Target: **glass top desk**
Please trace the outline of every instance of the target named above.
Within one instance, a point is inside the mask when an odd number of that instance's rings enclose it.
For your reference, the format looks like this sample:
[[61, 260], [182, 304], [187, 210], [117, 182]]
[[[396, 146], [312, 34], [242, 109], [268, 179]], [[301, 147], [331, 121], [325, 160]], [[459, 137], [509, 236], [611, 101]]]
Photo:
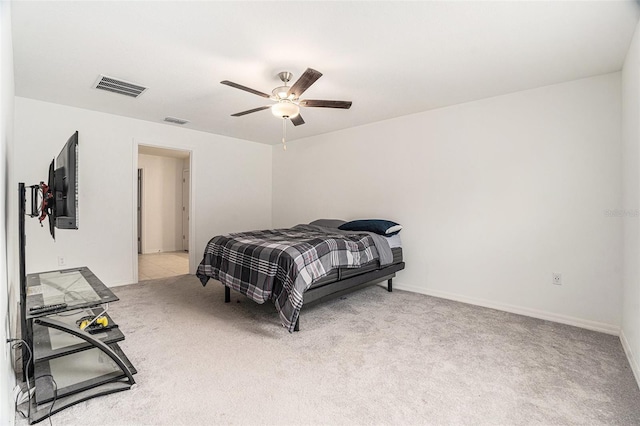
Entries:
[[[35, 396], [32, 400], [30, 423], [37, 423], [52, 414], [77, 403], [93, 397], [129, 389], [135, 384], [132, 376], [136, 370], [116, 342], [124, 340], [124, 335], [100, 305], [120, 300], [86, 267], [31, 274], [27, 275], [26, 319], [28, 340], [33, 352], [33, 377], [38, 377]], [[84, 317], [105, 316], [112, 328], [99, 331], [95, 334], [89, 334], [78, 325]], [[61, 309], [34, 314], [30, 313], [31, 307], [66, 303]], [[47, 378], [50, 374], [55, 378], [55, 383]]]
[[[87, 267], [62, 270], [31, 274], [27, 276], [26, 320], [58, 312], [90, 307], [119, 300], [110, 289], [103, 284]], [[66, 307], [58, 310], [35, 314], [30, 313], [31, 307], [55, 304], [66, 303]]]

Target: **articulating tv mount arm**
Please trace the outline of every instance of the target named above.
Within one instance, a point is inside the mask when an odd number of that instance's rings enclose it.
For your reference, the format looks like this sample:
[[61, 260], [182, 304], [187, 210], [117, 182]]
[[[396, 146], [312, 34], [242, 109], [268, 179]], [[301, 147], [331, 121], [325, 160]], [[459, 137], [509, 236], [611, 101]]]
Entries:
[[[32, 217], [37, 217], [42, 227], [42, 222], [51, 214], [54, 207], [55, 198], [52, 189], [48, 185], [41, 181], [39, 184], [29, 186], [31, 193], [31, 212], [26, 215]], [[39, 207], [38, 205], [38, 201], [40, 193], [42, 194], [42, 200]]]

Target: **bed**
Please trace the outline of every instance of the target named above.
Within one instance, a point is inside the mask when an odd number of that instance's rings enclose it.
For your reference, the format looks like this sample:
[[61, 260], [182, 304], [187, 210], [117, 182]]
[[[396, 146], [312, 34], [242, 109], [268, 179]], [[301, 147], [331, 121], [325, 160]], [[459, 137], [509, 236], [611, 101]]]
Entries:
[[[213, 237], [206, 246], [203, 257], [196, 274], [204, 287], [211, 278], [220, 282], [225, 286], [225, 302], [230, 302], [230, 290], [237, 291], [258, 303], [273, 301], [283, 326], [290, 332], [300, 330], [300, 311], [303, 307], [339, 296], [373, 284], [387, 281], [387, 291], [392, 292], [392, 280], [398, 271], [404, 269], [401, 242], [398, 232], [402, 227], [394, 222], [382, 221], [386, 224], [396, 224], [394, 227], [385, 226], [382, 231], [376, 228], [356, 226], [351, 224], [369, 221], [357, 221], [349, 222], [321, 219], [308, 224], [302, 224], [291, 228], [244, 232]], [[386, 234], [386, 229], [394, 231]]]

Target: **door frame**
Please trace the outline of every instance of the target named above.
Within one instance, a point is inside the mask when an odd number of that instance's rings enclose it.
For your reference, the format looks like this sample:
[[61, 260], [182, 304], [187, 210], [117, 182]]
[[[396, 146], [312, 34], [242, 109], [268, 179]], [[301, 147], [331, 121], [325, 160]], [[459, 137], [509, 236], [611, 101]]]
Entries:
[[[189, 251], [189, 246], [190, 238], [189, 231], [188, 226], [189, 228], [190, 217], [192, 213], [190, 203], [190, 192], [189, 190], [191, 186], [191, 174], [190, 169], [185, 169], [183, 168], [181, 177], [182, 181], [182, 224], [183, 237], [182, 242], [182, 249]], [[186, 213], [185, 208], [184, 196], [185, 182], [187, 185], [187, 201], [186, 206], [189, 210]], [[186, 214], [186, 218], [187, 230], [186, 235], [184, 234], [185, 222], [185, 212]], [[185, 181], [185, 173], [186, 175], [189, 182]], [[185, 248], [185, 239], [187, 240], [186, 249]]]
[[131, 251], [132, 255], [132, 283], [138, 283], [138, 254], [137, 237], [138, 233], [137, 214], [137, 175], [139, 166], [138, 161], [139, 147], [143, 146], [188, 152], [189, 156], [189, 171], [190, 175], [189, 196], [189, 206], [190, 210], [189, 223], [189, 251], [188, 255], [189, 261], [189, 273], [194, 275], [196, 270], [195, 243], [195, 208], [194, 189], [196, 184], [195, 173], [195, 163], [194, 158], [195, 150], [193, 146], [185, 145], [176, 145], [171, 143], [133, 138], [132, 149], [133, 156], [132, 167], [132, 219], [133, 226]]
[[144, 198], [143, 189], [144, 184], [143, 179], [144, 172], [142, 168], [137, 168], [137, 188], [136, 207], [137, 218], [136, 222], [137, 230], [137, 248], [138, 254], [143, 254], [142, 222], [142, 218], [143, 196]]

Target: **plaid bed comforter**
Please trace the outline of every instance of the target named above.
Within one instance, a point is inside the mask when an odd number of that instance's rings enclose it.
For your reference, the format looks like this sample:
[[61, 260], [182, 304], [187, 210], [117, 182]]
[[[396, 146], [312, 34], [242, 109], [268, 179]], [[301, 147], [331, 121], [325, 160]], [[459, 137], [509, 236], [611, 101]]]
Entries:
[[335, 268], [356, 268], [378, 258], [378, 253], [371, 235], [361, 233], [347, 234], [312, 225], [298, 225], [292, 228], [235, 233], [212, 238], [205, 249], [204, 257], [197, 270], [197, 275], [204, 286], [212, 278], [261, 304], [268, 300], [273, 300], [284, 327], [292, 332], [303, 303], [303, 294], [315, 280], [320, 279]]

